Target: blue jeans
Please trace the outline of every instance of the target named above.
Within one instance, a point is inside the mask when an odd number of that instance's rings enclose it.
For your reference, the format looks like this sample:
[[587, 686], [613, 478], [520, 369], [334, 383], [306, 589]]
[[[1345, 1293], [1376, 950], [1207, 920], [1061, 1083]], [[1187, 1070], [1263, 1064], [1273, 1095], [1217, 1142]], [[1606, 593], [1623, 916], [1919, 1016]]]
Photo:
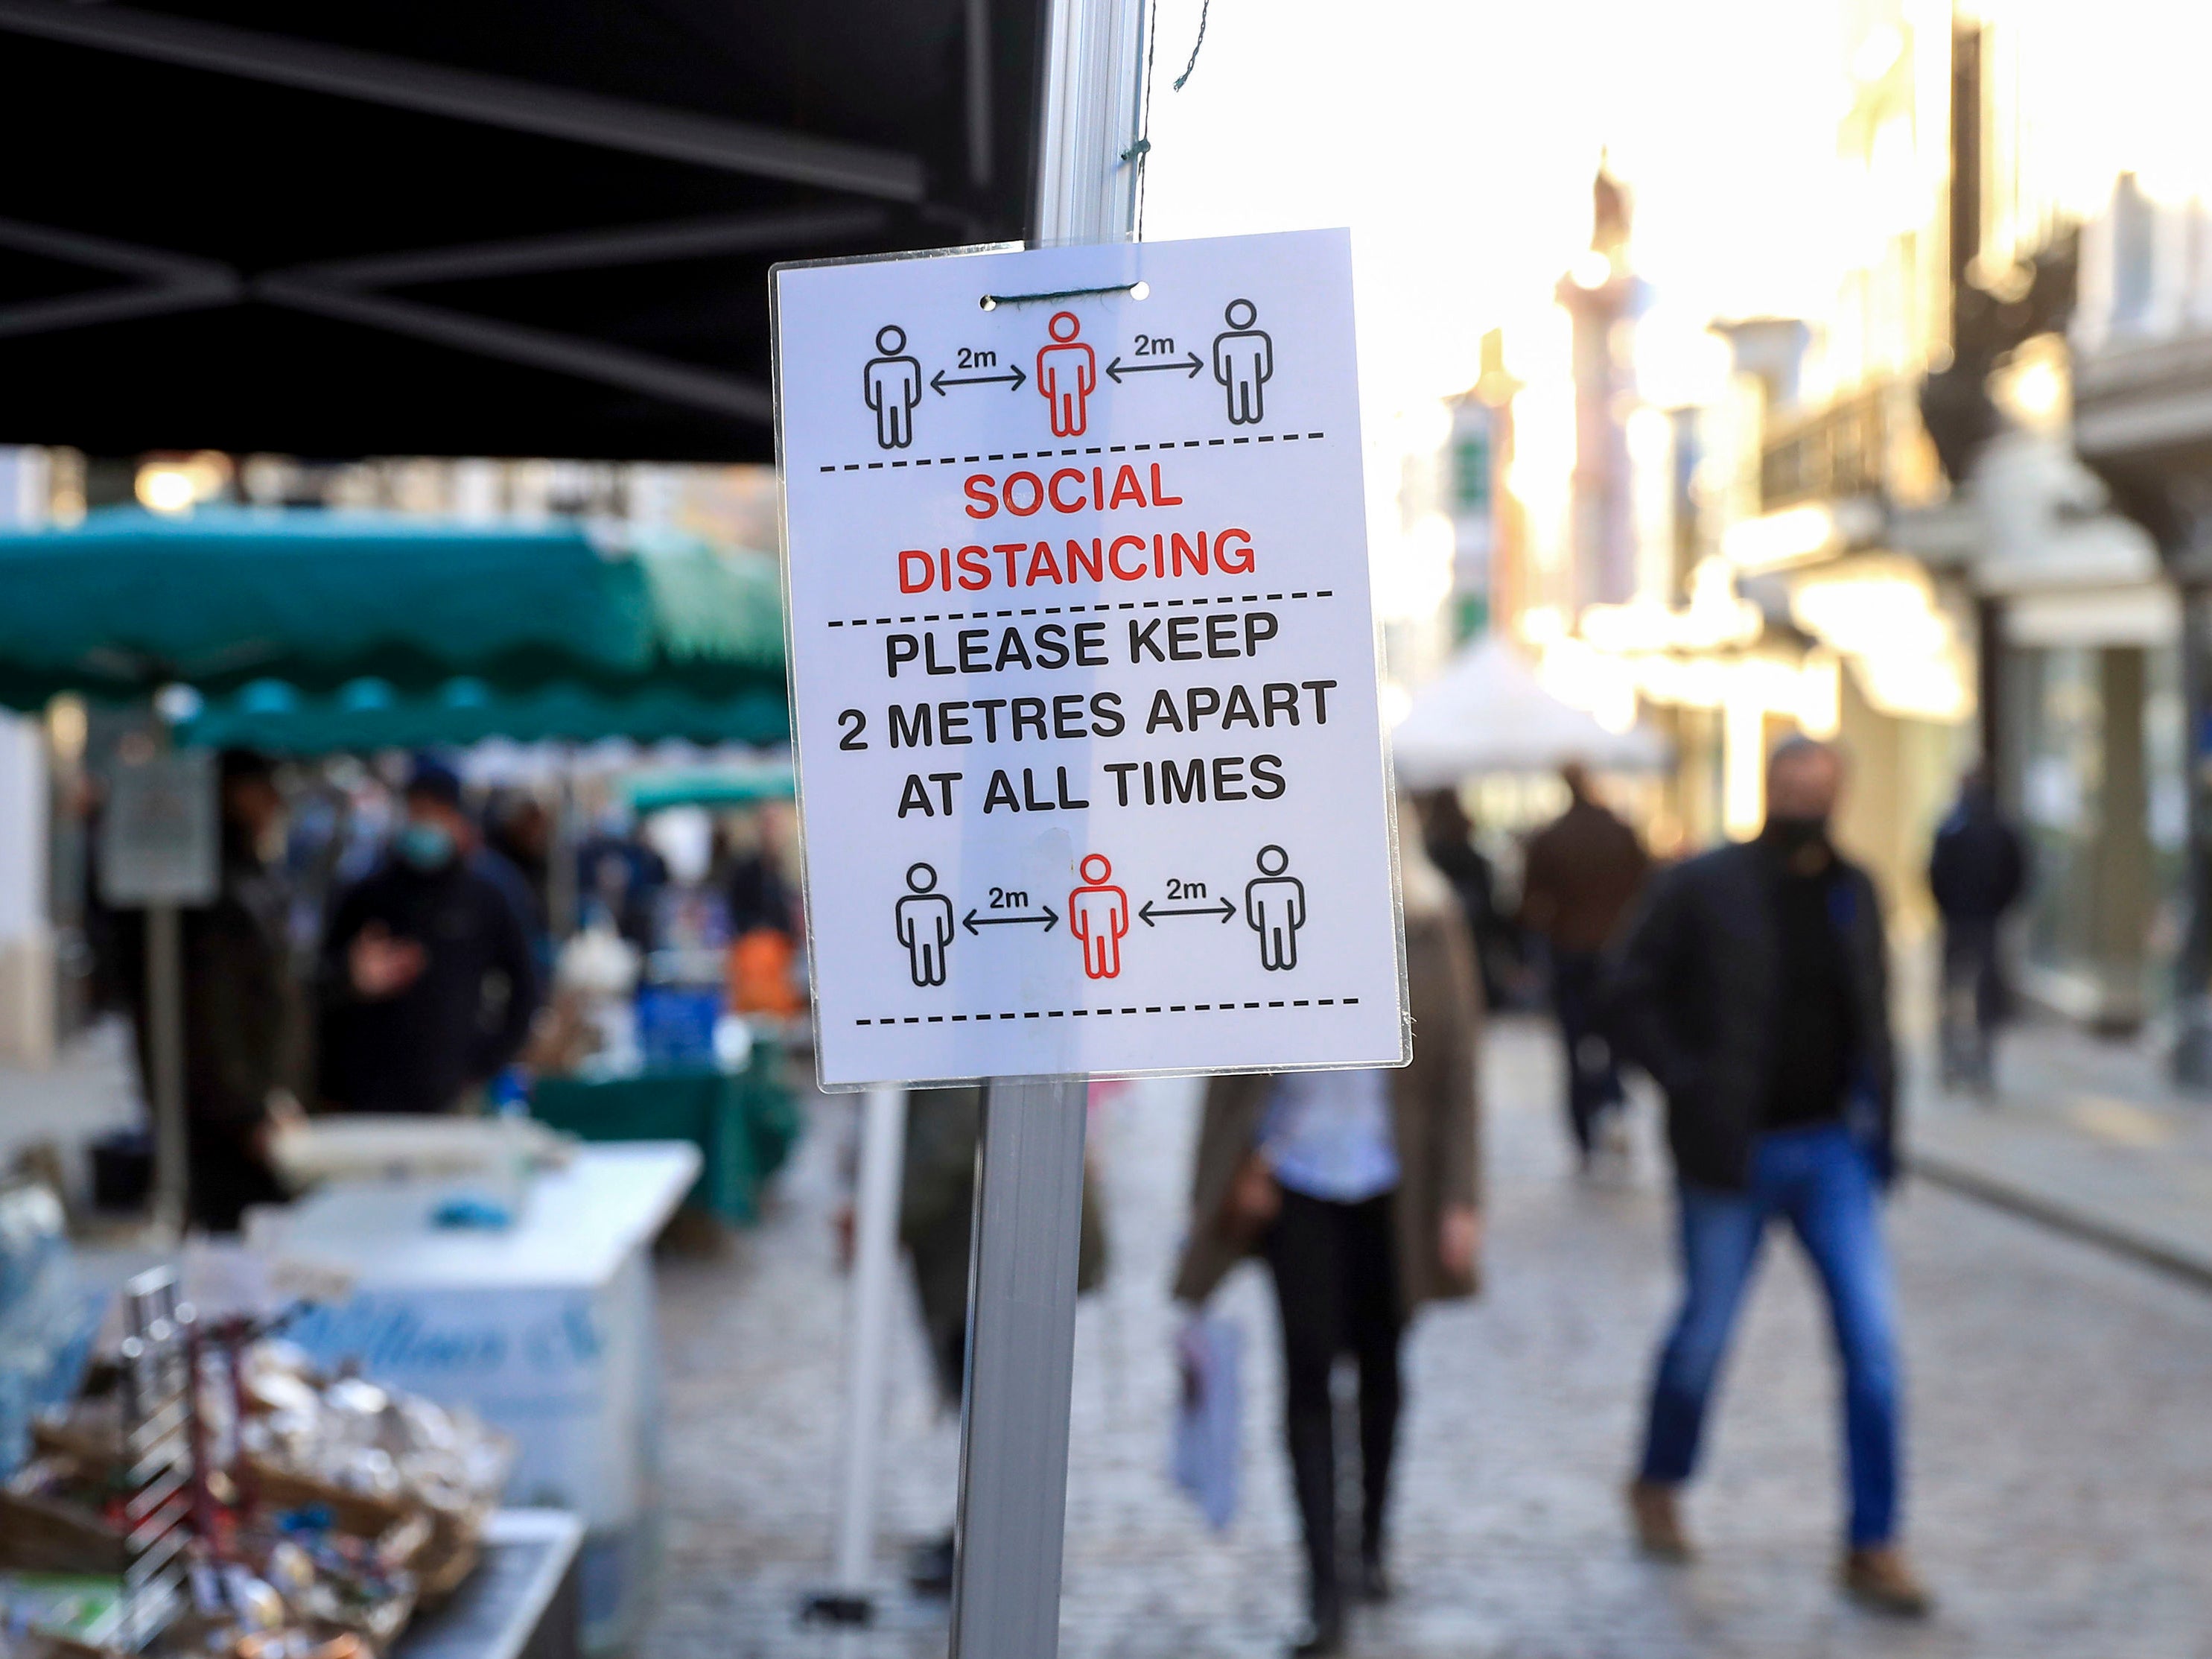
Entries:
[[1900, 1389], [1891, 1275], [1879, 1225], [1877, 1187], [1868, 1158], [1844, 1126], [1836, 1124], [1771, 1133], [1758, 1140], [1748, 1191], [1728, 1192], [1684, 1186], [1678, 1194], [1685, 1298], [1660, 1355], [1653, 1387], [1641, 1476], [1647, 1482], [1672, 1485], [1687, 1480], [1695, 1468], [1707, 1406], [1770, 1221], [1783, 1216], [1790, 1221], [1826, 1289], [1843, 1376], [1844, 1435], [1850, 1502], [1849, 1539], [1855, 1547], [1886, 1543], [1895, 1536], [1899, 1477]]

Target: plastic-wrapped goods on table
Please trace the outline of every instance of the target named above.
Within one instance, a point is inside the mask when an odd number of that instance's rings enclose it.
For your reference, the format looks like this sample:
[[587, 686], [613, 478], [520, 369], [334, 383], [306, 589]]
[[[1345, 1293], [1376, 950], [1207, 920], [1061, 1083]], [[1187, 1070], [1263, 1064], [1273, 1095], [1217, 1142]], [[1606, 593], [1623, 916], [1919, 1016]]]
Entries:
[[0, 1476], [19, 1467], [27, 1451], [30, 1424], [38, 1414], [59, 1406], [74, 1394], [86, 1366], [97, 1313], [79, 1287], [67, 1241], [64, 1210], [52, 1192], [41, 1184], [24, 1183], [0, 1188]]

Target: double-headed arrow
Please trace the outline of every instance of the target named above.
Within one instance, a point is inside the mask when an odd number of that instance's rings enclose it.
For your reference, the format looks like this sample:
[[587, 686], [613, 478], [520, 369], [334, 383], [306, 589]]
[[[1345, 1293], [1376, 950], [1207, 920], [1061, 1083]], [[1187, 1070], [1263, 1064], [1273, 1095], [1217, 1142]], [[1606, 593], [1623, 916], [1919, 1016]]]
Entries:
[[971, 933], [980, 933], [980, 927], [994, 925], [1042, 924], [1048, 934], [1059, 918], [1048, 905], [1044, 907], [1042, 915], [1002, 915], [983, 916], [973, 908], [963, 921]]
[[1203, 368], [1205, 363], [1193, 352], [1187, 352], [1185, 359], [1164, 360], [1138, 364], [1125, 364], [1118, 356], [1109, 363], [1105, 371], [1119, 385], [1126, 374], [1167, 370], [1182, 372], [1194, 378]]
[[1018, 365], [1013, 365], [1007, 374], [962, 378], [957, 377], [948, 378], [945, 371], [939, 370], [931, 378], [930, 386], [941, 396], [946, 395], [948, 386], [1000, 384], [1008, 384], [1012, 389], [1018, 389], [1028, 377]]
[[1148, 926], [1156, 926], [1155, 917], [1212, 916], [1225, 923], [1235, 912], [1235, 905], [1224, 896], [1216, 907], [1212, 905], [1194, 908], [1160, 908], [1149, 900], [1139, 908], [1139, 916]]

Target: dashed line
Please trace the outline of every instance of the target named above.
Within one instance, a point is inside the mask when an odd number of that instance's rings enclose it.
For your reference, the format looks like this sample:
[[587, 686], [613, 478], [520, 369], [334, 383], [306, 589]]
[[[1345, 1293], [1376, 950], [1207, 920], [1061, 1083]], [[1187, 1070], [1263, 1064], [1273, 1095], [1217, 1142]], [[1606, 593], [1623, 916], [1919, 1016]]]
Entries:
[[[1212, 599], [1203, 596], [1146, 601], [1103, 601], [1087, 605], [1081, 604], [1015, 609], [981, 609], [968, 612], [929, 613], [920, 616], [884, 617], [872, 618], [872, 624], [956, 622], [1021, 617], [1072, 615], [1159, 608], [1194, 608], [1271, 601], [1324, 599], [1334, 597], [1333, 589], [1268, 593], [1224, 594]], [[872, 624], [871, 617], [828, 618], [828, 628], [864, 628]]]
[[1104, 453], [1143, 453], [1161, 450], [1321, 440], [1326, 434], [1288, 432], [1220, 438], [1170, 440], [1149, 443], [1121, 444], [971, 455], [868, 462], [820, 465], [817, 471], [823, 474], [884, 469], [924, 468], [934, 465], [973, 465], [983, 461], [1047, 459]]
[[1002, 1020], [1093, 1017], [1121, 1017], [1193, 1012], [1233, 1012], [1262, 1008], [1357, 1006], [1361, 1000], [1356, 997], [1262, 1001], [1254, 1000], [1157, 1006], [987, 1012], [964, 1014], [855, 1018], [852, 1023], [857, 1027], [889, 1027], [921, 1023], [988, 1023], [994, 1019]]

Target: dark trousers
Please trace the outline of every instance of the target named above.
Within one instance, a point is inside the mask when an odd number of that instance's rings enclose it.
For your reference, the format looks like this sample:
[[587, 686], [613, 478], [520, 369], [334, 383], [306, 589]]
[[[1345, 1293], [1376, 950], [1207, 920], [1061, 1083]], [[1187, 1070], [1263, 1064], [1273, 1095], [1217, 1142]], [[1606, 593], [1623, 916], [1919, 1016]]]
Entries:
[[1285, 1190], [1279, 1215], [1265, 1239], [1265, 1253], [1275, 1280], [1284, 1345], [1286, 1438], [1307, 1553], [1310, 1592], [1317, 1608], [1334, 1604], [1339, 1594], [1335, 1441], [1330, 1376], [1335, 1358], [1348, 1350], [1358, 1364], [1359, 1440], [1363, 1488], [1361, 1546], [1365, 1553], [1379, 1554], [1401, 1404], [1400, 1348], [1402, 1332], [1393, 1240], [1393, 1204], [1389, 1194], [1356, 1204], [1332, 1203]]
[[1597, 1009], [1602, 958], [1596, 952], [1555, 951], [1553, 956], [1551, 981], [1554, 1012], [1565, 1049], [1569, 1123], [1578, 1150], [1586, 1155], [1592, 1150], [1595, 1125], [1602, 1114], [1620, 1105], [1626, 1097], [1611, 1043], [1598, 1029]]
[[1941, 1007], [1941, 1051], [1946, 1080], [1985, 1089], [1991, 1082], [1994, 1033], [2004, 1012], [2005, 993], [1998, 951], [1998, 924], [1996, 917], [1947, 917], [1942, 939], [1942, 980]]

